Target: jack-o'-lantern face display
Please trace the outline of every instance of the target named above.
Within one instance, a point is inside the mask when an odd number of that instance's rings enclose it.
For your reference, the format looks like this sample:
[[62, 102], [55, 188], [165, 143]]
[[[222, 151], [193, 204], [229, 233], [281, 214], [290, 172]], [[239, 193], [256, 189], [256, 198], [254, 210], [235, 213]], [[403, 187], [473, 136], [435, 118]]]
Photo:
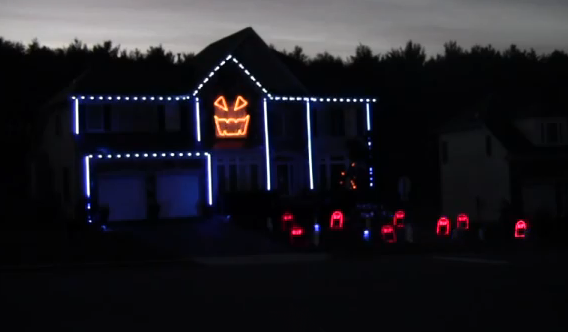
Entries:
[[243, 138], [247, 136], [250, 117], [246, 110], [246, 106], [248, 105], [248, 101], [241, 96], [237, 97], [232, 107], [229, 107], [224, 96], [219, 96], [214, 103], [215, 109], [215, 113], [214, 117], [216, 130], [216, 136], [219, 138]]

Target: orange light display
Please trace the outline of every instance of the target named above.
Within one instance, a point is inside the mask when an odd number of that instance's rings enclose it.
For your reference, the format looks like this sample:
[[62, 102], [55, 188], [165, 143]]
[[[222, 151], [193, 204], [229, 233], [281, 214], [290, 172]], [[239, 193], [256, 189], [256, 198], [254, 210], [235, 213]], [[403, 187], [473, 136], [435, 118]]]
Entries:
[[220, 138], [243, 138], [247, 136], [250, 119], [250, 115], [246, 111], [246, 106], [248, 105], [248, 101], [241, 96], [237, 97], [231, 111], [224, 96], [220, 96], [214, 101], [215, 113], [214, 117], [216, 129], [216, 136]]

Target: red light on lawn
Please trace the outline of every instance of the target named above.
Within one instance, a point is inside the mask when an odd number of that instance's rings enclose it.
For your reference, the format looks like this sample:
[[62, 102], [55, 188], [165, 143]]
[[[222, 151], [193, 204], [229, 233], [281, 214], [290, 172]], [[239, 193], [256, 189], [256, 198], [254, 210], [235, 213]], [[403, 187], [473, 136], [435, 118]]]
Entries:
[[515, 238], [525, 238], [527, 229], [528, 229], [528, 224], [523, 220], [518, 220], [515, 225]]
[[290, 222], [294, 220], [294, 218], [293, 214], [289, 212], [285, 212], [282, 216], [282, 227], [283, 231], [285, 231], [287, 227], [288, 222]]
[[457, 216], [457, 228], [467, 230], [469, 229], [469, 218], [467, 214], [463, 213]]
[[304, 231], [302, 227], [294, 226], [291, 230], [291, 235], [294, 236], [300, 236], [304, 234]]
[[343, 227], [344, 219], [344, 215], [342, 211], [338, 210], [332, 213], [330, 220], [330, 228], [333, 229], [342, 229]]
[[448, 236], [450, 235], [450, 222], [448, 218], [446, 217], [441, 217], [438, 221], [436, 231], [437, 235], [441, 235]]
[[396, 211], [393, 218], [393, 225], [400, 228], [400, 227], [404, 227], [404, 224], [405, 212], [401, 210], [397, 211]]
[[396, 234], [392, 225], [383, 225], [381, 229], [381, 234], [384, 241], [388, 243], [395, 243], [396, 241]]

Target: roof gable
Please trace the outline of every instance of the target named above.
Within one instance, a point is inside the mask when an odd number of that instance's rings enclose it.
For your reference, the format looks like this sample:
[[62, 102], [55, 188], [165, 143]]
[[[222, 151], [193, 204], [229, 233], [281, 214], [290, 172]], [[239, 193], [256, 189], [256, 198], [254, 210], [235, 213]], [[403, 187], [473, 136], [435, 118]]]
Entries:
[[219, 69], [229, 63], [237, 65], [265, 94], [292, 95], [305, 95], [309, 93], [302, 84], [275, 55], [273, 50], [267, 45], [253, 29], [249, 27], [211, 44], [198, 54], [194, 61], [198, 81], [195, 82], [195, 90], [191, 93], [195, 96], [199, 91]]

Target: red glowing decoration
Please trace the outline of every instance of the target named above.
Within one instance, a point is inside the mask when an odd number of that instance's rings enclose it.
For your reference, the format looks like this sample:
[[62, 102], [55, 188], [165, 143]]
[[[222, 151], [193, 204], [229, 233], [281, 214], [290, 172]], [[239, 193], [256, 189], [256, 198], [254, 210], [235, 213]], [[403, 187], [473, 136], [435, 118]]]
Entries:
[[526, 233], [528, 229], [528, 223], [523, 220], [518, 220], [515, 225], [515, 238], [524, 238], [526, 237]]
[[288, 223], [294, 220], [294, 218], [293, 214], [289, 212], [285, 212], [282, 216], [281, 221], [282, 219], [282, 230], [285, 231], [287, 227]]
[[381, 235], [383, 239], [386, 243], [396, 243], [397, 240], [395, 231], [393, 226], [391, 225], [383, 225], [381, 229]]
[[330, 228], [333, 229], [343, 229], [344, 219], [344, 215], [342, 211], [338, 210], [337, 210], [333, 212], [330, 219]]
[[393, 225], [399, 228], [405, 227], [404, 226], [404, 224], [405, 212], [401, 210], [397, 211], [396, 211], [393, 218]]
[[437, 225], [436, 231], [437, 235], [449, 236], [450, 234], [450, 230], [451, 226], [450, 222], [448, 218], [443, 216], [438, 220]]
[[246, 111], [246, 107], [249, 103], [242, 96], [238, 96], [231, 112], [224, 96], [219, 96], [214, 103], [215, 109], [215, 113], [214, 117], [216, 129], [216, 136], [220, 138], [242, 138], [247, 136], [250, 119], [250, 115]]
[[298, 226], [293, 226], [291, 230], [291, 236], [302, 236], [304, 234], [304, 230], [303, 228]]
[[457, 228], [459, 229], [468, 230], [469, 228], [469, 218], [467, 214], [463, 213], [462, 213], [457, 216]]

